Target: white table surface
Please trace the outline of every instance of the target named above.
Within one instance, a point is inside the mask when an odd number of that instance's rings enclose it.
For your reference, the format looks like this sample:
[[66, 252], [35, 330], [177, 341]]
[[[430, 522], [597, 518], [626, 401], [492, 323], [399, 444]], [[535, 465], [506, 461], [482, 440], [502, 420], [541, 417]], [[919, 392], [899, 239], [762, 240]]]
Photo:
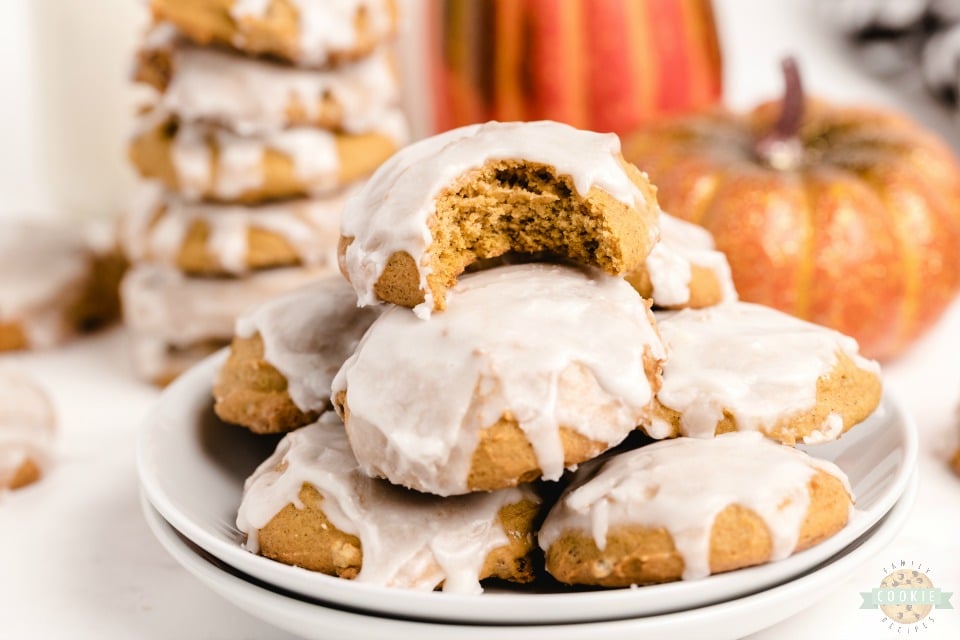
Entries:
[[[0, 496], [0, 638], [13, 640], [59, 638], [108, 640], [132, 638], [243, 639], [282, 639], [291, 637], [254, 619], [215, 596], [168, 558], [149, 532], [140, 514], [133, 450], [139, 421], [158, 395], [154, 389], [135, 381], [127, 361], [123, 331], [116, 329], [46, 353], [0, 356], [0, 365], [23, 369], [41, 380], [53, 396], [60, 419], [58, 461], [47, 477], [35, 486]], [[905, 635], [886, 630], [877, 611], [859, 611], [859, 593], [879, 585], [884, 564], [905, 558], [931, 566], [934, 583], [945, 590], [960, 592], [960, 480], [947, 469], [947, 457], [958, 443], [956, 410], [960, 391], [960, 304], [955, 304], [937, 327], [903, 357], [885, 367], [886, 383], [904, 399], [921, 430], [920, 492], [911, 521], [893, 545], [845, 581], [823, 592], [823, 598], [803, 613], [754, 637], [766, 640], [807, 640], [813, 631], [820, 639], [877, 638]], [[776, 59], [785, 52], [798, 52], [810, 88], [838, 100], [866, 100], [907, 109], [958, 142], [948, 117], [919, 96], [914, 78], [896, 85], [866, 75], [846, 50], [845, 45], [809, 12], [809, 2], [770, 2], [762, 0], [718, 0], [718, 12], [727, 63], [727, 90], [730, 103], [742, 107], [780, 90]], [[930, 638], [960, 638], [960, 610], [940, 612], [932, 628], [914, 636]], [[953, 602], [960, 609], [960, 595]]]

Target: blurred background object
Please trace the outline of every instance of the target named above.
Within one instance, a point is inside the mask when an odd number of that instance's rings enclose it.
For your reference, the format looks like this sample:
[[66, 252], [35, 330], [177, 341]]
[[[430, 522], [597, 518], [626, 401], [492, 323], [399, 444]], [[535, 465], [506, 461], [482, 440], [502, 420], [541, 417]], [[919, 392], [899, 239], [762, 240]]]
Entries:
[[489, 120], [558, 120], [581, 128], [622, 133], [655, 117], [702, 107], [716, 102], [722, 94], [722, 64], [711, 0], [532, 0], [429, 0], [422, 16], [428, 69], [433, 97], [431, 132]]
[[26, 212], [47, 214], [58, 210], [74, 217], [115, 216], [123, 208], [134, 181], [124, 163], [124, 147], [132, 121], [137, 92], [124, 81], [128, 74], [131, 53], [139, 26], [145, 21], [143, 9], [137, 2], [106, 0], [35, 0], [0, 3], [0, 57], [7, 86], [0, 114], [0, 129], [7, 151], [0, 155], [0, 216]]
[[124, 265], [110, 237], [104, 242], [99, 225], [69, 220], [0, 220], [0, 352], [50, 348], [61, 345], [81, 333], [100, 328], [117, 318], [119, 314], [118, 288]]
[[132, 77], [153, 90], [132, 132], [129, 160], [145, 181], [122, 223], [122, 245], [133, 266], [123, 282], [122, 293], [134, 366], [140, 378], [164, 385], [198, 360], [228, 343], [234, 334], [234, 319], [248, 307], [302, 285], [337, 267], [340, 210], [348, 194], [409, 138], [399, 99], [399, 80], [391, 44], [398, 23], [395, 0], [357, 0], [339, 3], [275, 1], [285, 12], [247, 3], [150, 0], [153, 23], [140, 42]]
[[904, 116], [879, 108], [840, 106], [804, 97], [795, 61], [784, 64], [786, 87], [783, 99], [763, 104], [745, 114], [717, 110], [651, 124], [625, 138], [624, 155], [650, 174], [663, 209], [712, 231], [718, 249], [727, 254], [737, 290], [743, 300], [764, 304], [857, 337], [864, 352], [875, 358], [893, 358], [933, 324], [955, 297], [960, 281], [960, 166], [944, 142]]
[[[936, 96], [952, 104], [956, 104], [958, 83], [960, 83], [960, 0], [820, 0], [820, 10], [831, 21], [853, 38], [855, 44], [875, 61], [887, 62], [887, 69], [873, 65], [875, 71], [883, 72], [907, 66], [921, 66], [926, 85]], [[896, 51], [898, 55], [879, 53]]]
[[[728, 107], [744, 108], [776, 92], [773, 58], [756, 65], [757, 52], [795, 52], [807, 69], [812, 93], [907, 111], [956, 148], [960, 137], [953, 115], [960, 55], [960, 2], [945, 0], [786, 0], [776, 3], [748, 0], [660, 0], [522, 0], [397, 0], [402, 20], [403, 103], [417, 136], [470, 121], [491, 118], [557, 118], [590, 128], [628, 132], [633, 126], [713, 106], [724, 92]], [[0, 8], [2, 63], [16, 88], [0, 109], [7, 148], [0, 165], [0, 215], [116, 216], [128, 208], [134, 182], [122, 152], [133, 126], [134, 107], [147, 89], [128, 83], [138, 36], [148, 20], [142, 5], [132, 1], [39, 0], [5, 3]], [[255, 122], [242, 133], [261, 137], [277, 125], [273, 116], [255, 117], [262, 103], [229, 122], [212, 122], [196, 109], [180, 121], [234, 133]], [[207, 45], [193, 45], [193, 53], [206, 51], [217, 60], [243, 60], [253, 66], [299, 71], [291, 62], [265, 61]], [[200, 101], [161, 100], [167, 112], [207, 106], [214, 91], [202, 91]], [[175, 206], [211, 221], [213, 213], [188, 200]], [[267, 96], [288, 90], [279, 82], [247, 91]], [[774, 32], [764, 27], [774, 22], [794, 24], [794, 29]], [[219, 79], [244, 82], [225, 65]], [[184, 216], [168, 215], [164, 208], [165, 230]], [[286, 123], [318, 128], [329, 125], [321, 122]], [[810, 47], [810, 33], [826, 33]], [[928, 99], [928, 86], [944, 101]], [[232, 138], [248, 150], [244, 135]], [[253, 208], [243, 204], [246, 218]]]

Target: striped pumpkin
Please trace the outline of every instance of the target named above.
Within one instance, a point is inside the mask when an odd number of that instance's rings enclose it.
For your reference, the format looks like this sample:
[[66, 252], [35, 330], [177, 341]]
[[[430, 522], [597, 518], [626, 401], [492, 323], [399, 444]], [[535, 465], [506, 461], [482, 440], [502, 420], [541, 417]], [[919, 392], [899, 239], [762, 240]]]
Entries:
[[624, 132], [656, 116], [687, 111], [715, 103], [721, 95], [721, 58], [710, 0], [432, 0], [428, 13], [434, 108], [434, 130], [438, 131], [485, 120], [524, 120], [551, 119], [592, 130]]

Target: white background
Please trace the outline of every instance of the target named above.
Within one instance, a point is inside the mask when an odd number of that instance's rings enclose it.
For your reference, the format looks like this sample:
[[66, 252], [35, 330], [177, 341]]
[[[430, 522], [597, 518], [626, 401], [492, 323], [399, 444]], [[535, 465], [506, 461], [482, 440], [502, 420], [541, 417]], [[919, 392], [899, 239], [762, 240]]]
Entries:
[[[151, 537], [139, 513], [133, 451], [138, 422], [156, 396], [155, 390], [135, 382], [127, 363], [122, 332], [117, 329], [53, 352], [2, 356], [0, 365], [14, 365], [38, 376], [54, 396], [61, 423], [58, 464], [44, 481], [30, 488], [0, 497], [0, 639], [63, 638], [109, 640], [122, 638], [271, 639], [289, 638], [218, 599], [176, 565]], [[0, 215], [22, 213], [83, 216], [117, 214], [129, 190], [129, 178], [122, 161], [123, 140], [131, 125], [132, 93], [125, 81], [136, 24], [143, 19], [143, 8], [132, 0], [6, 0], [0, 4], [0, 141]], [[903, 534], [886, 552], [845, 581], [826, 590], [808, 611], [755, 637], [766, 639], [896, 638], [880, 624], [877, 612], [860, 611], [858, 593], [879, 585], [884, 563], [903, 558], [932, 566], [931, 578], [943, 590], [960, 592], [960, 481], [947, 470], [946, 459], [957, 443], [956, 408], [960, 386], [960, 305], [954, 305], [941, 324], [904, 357], [886, 367], [886, 383], [904, 398], [921, 430], [920, 493], [913, 516]], [[778, 58], [787, 52], [798, 55], [810, 91], [840, 101], [866, 101], [905, 109], [943, 133], [959, 149], [952, 118], [923, 95], [916, 73], [886, 80], [866, 74], [862, 63], [813, 11], [810, 1], [716, 0], [726, 63], [726, 90], [729, 103], [740, 108], [779, 92]], [[941, 612], [934, 627], [917, 638], [960, 638], [960, 610]]]

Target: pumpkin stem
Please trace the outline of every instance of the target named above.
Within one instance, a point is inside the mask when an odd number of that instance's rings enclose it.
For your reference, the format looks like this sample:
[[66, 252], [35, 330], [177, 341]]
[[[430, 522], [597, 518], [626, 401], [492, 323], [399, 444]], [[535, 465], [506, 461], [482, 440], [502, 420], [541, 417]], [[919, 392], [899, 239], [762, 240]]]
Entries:
[[786, 57], [781, 64], [785, 86], [779, 118], [770, 131], [755, 143], [754, 150], [757, 156], [767, 165], [777, 170], [793, 170], [800, 164], [803, 156], [803, 148], [798, 136], [804, 113], [805, 100], [801, 78], [796, 61], [793, 57]]

